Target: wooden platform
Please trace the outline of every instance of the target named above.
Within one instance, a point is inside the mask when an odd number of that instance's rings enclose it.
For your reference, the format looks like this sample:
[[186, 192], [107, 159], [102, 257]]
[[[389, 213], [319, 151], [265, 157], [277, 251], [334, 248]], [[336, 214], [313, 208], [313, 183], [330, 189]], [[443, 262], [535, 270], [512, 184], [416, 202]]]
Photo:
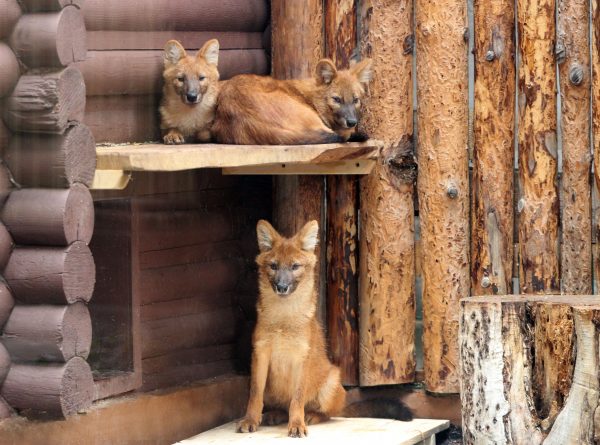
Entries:
[[203, 144], [166, 145], [158, 143], [139, 144], [101, 145], [97, 146], [97, 169], [92, 189], [122, 189], [127, 185], [132, 171], [177, 171], [204, 168], [222, 168], [224, 174], [265, 174], [270, 175], [293, 174], [368, 174], [373, 167], [381, 146], [378, 141], [368, 141], [363, 143], [323, 144], [318, 145], [274, 146]]
[[300, 439], [287, 437], [287, 425], [273, 426], [263, 426], [257, 432], [249, 434], [240, 434], [235, 432], [236, 423], [232, 422], [177, 443], [182, 445], [211, 444], [224, 444], [240, 445], [251, 444], [270, 445], [290, 443], [308, 445], [330, 445], [334, 444], [353, 445], [406, 445], [421, 444], [430, 445], [435, 444], [435, 434], [448, 428], [450, 422], [446, 420], [416, 419], [410, 422], [404, 422], [386, 419], [358, 418], [334, 418], [327, 422], [309, 427], [308, 437]]

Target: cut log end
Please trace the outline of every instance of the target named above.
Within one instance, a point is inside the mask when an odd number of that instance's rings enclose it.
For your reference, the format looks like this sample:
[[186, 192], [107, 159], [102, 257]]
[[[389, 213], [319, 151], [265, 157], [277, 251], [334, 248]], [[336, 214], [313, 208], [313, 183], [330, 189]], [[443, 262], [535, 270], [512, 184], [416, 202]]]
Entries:
[[7, 264], [14, 245], [13, 240], [5, 225], [0, 222], [0, 271], [3, 271]]
[[7, 350], [1, 342], [0, 344], [0, 386], [1, 386], [7, 375], [11, 366], [11, 358]]
[[84, 411], [90, 407], [93, 400], [94, 386], [91, 370], [86, 361], [79, 357], [75, 357], [64, 364], [14, 364], [11, 368], [1, 389], [1, 394], [9, 404], [23, 415], [30, 417], [36, 417], [65, 418], [74, 414]]
[[8, 319], [10, 315], [15, 304], [14, 299], [11, 292], [8, 287], [4, 283], [0, 282], [0, 333], [4, 325]]
[[15, 55], [9, 46], [2, 42], [0, 42], [0, 98], [10, 94], [17, 82], [20, 75], [20, 69], [18, 61]]

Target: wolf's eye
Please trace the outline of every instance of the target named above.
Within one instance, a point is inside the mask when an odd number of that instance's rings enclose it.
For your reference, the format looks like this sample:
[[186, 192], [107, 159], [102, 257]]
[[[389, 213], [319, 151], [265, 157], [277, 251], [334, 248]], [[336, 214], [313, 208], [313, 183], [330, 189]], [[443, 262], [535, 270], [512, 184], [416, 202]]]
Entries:
[[271, 270], [277, 270], [277, 264], [275, 263], [271, 263], [270, 266]]
[[298, 270], [300, 268], [300, 264], [296, 263], [295, 262], [292, 266], [292, 270]]
[[338, 104], [341, 104], [342, 101], [340, 97], [338, 96], [332, 96], [333, 101]]
[[206, 79], [207, 78], [203, 75], [200, 75], [199, 78], [200, 81], [202, 81]]
[[177, 76], [177, 80], [180, 82], [183, 82], [185, 80], [185, 76], [181, 75]]
[[360, 101], [359, 100], [358, 98], [354, 98], [353, 101], [354, 104], [356, 104]]

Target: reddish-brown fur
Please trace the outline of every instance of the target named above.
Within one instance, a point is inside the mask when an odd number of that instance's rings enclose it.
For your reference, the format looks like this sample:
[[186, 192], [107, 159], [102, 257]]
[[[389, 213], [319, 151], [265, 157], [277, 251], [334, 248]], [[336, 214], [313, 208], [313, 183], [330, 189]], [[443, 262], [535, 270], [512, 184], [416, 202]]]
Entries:
[[371, 61], [367, 59], [355, 64], [348, 70], [338, 71], [330, 60], [324, 59], [318, 63], [314, 78], [297, 80], [277, 80], [269, 76], [241, 75], [222, 83], [220, 90], [212, 133], [218, 142], [232, 144], [291, 144], [305, 144], [347, 141], [355, 131], [365, 86], [371, 79]]
[[188, 56], [179, 42], [172, 40], [166, 44], [164, 53], [165, 67], [163, 73], [164, 84], [162, 101], [160, 107], [162, 136], [165, 144], [181, 144], [189, 140], [204, 142], [210, 141], [210, 126], [212, 125], [218, 92], [219, 74], [217, 69], [219, 45], [218, 41], [214, 39], [205, 43], [195, 56]]

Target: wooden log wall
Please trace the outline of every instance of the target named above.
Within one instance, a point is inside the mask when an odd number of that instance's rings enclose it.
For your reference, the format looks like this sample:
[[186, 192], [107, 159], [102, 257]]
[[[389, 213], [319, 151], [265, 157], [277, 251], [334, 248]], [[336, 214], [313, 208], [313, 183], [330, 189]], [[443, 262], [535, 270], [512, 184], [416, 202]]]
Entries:
[[158, 105], [162, 91], [163, 47], [170, 38], [180, 40], [188, 51], [195, 53], [207, 39], [216, 38], [220, 41], [219, 69], [222, 80], [237, 74], [246, 73], [265, 74], [269, 73], [269, 60], [263, 44], [263, 35], [269, 21], [268, 0], [237, 0], [230, 2], [212, 0], [199, 3], [188, 1], [175, 7], [166, 0], [148, 0], [126, 3], [112, 1], [86, 1], [82, 7], [87, 31], [88, 51], [85, 59], [77, 64], [84, 76], [88, 97], [84, 121], [91, 129], [97, 142], [141, 142], [159, 139]]
[[31, 0], [22, 2], [0, 1], [0, 96], [4, 96], [2, 103], [0, 149], [4, 160], [0, 177], [1, 198], [0, 219], [0, 267], [5, 283], [0, 288], [0, 343], [4, 354], [0, 360], [5, 369], [8, 356], [11, 363], [0, 390], [0, 414], [10, 414], [9, 405], [22, 415], [33, 416], [64, 417], [86, 410], [91, 404], [94, 393], [92, 372], [86, 360], [92, 340], [91, 321], [86, 303], [91, 297], [95, 280], [95, 266], [88, 244], [93, 234], [94, 214], [89, 187], [95, 168], [95, 144], [89, 131], [81, 122], [85, 106], [85, 86], [82, 74], [73, 63], [84, 59], [86, 53], [84, 20], [78, 2]]

